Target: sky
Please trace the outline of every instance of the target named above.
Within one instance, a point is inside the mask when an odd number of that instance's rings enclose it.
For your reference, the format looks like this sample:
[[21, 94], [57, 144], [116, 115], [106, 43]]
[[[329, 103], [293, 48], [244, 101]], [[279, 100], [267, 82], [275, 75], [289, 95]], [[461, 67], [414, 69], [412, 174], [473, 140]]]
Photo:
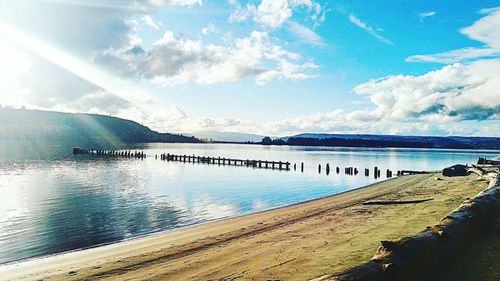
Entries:
[[460, 0], [425, 1], [353, 0], [328, 1], [298, 0], [137, 0], [133, 1], [111, 0], [0, 0], [0, 105], [35, 109], [106, 114], [134, 120], [162, 132], [191, 133], [206, 131], [241, 132], [275, 136], [283, 136], [306, 132], [429, 135], [500, 136], [500, 1]]

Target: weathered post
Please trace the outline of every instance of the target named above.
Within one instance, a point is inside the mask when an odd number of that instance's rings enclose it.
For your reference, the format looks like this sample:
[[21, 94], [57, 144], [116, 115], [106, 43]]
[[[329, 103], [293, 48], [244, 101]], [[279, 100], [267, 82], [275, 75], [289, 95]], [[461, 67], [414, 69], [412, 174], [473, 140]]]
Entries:
[[301, 162], [301, 172], [304, 172], [304, 162]]
[[328, 162], [326, 165], [326, 175], [329, 175], [330, 171], [330, 166]]
[[318, 164], [318, 173], [321, 173], [321, 164]]

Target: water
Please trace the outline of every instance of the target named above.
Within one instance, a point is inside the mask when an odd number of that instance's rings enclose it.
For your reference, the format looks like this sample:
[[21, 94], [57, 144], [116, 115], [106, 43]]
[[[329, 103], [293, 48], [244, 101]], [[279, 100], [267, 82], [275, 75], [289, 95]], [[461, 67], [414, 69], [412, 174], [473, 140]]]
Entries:
[[[305, 171], [284, 171], [175, 162], [163, 162], [150, 157], [144, 160], [130, 159], [99, 159], [87, 156], [72, 156], [69, 149], [64, 157], [58, 157], [54, 160], [0, 160], [0, 264], [113, 242], [217, 219], [250, 213], [334, 194], [375, 182], [373, 178], [363, 177], [364, 168], [381, 167], [384, 180], [385, 169], [436, 170], [455, 163], [474, 163], [478, 156], [492, 158], [498, 157], [500, 152], [410, 149], [380, 149], [268, 146], [246, 145], [186, 144], [148, 144], [137, 148], [144, 149], [148, 155], [167, 153], [283, 161], [294, 163], [305, 162]], [[356, 176], [337, 175], [334, 170], [336, 166], [355, 166], [362, 172]], [[326, 176], [324, 166], [329, 162], [333, 172]], [[318, 174], [317, 167], [319, 163], [323, 164], [323, 174]]]

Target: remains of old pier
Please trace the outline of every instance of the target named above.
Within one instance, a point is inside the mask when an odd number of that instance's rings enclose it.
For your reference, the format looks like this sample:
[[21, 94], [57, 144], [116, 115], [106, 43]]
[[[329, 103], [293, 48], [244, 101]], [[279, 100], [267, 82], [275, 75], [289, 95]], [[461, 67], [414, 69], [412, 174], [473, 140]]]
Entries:
[[237, 159], [218, 157], [213, 157], [190, 155], [178, 155], [172, 154], [166, 153], [168, 154], [161, 154], [160, 159], [164, 161], [173, 161], [193, 163], [220, 165], [243, 166], [257, 168], [267, 169], [290, 170], [290, 162], [276, 161], [255, 160], [247, 159]]
[[107, 157], [113, 157], [134, 158], [142, 159], [146, 158], [146, 154], [142, 151], [129, 151], [131, 150], [123, 151], [108, 150], [88, 149], [83, 149], [76, 147], [77, 148], [73, 148], [73, 154], [76, 155], [89, 155]]
[[[154, 155], [154, 158], [162, 161], [166, 161], [190, 163], [208, 164], [222, 166], [240, 166], [265, 169], [272, 169], [289, 171], [291, 168], [291, 162], [244, 159], [237, 159], [221, 157], [186, 155], [179, 155], [167, 153], [164, 153], [159, 155]], [[143, 159], [146, 158], [146, 154], [142, 151], [120, 150], [121, 151], [110, 150], [88, 149], [82, 149], [78, 147], [73, 148], [73, 155], [90, 155], [100, 157], [114, 157]], [[358, 168], [350, 166], [351, 167], [344, 167], [344, 174], [352, 176], [356, 176], [360, 171]], [[397, 176], [402, 176], [408, 174], [426, 173], [422, 171], [414, 171], [402, 170], [397, 172]], [[373, 175], [376, 179], [381, 177], [381, 170], [377, 167], [373, 167]], [[330, 164], [326, 163], [324, 170], [328, 176], [331, 170]], [[387, 169], [385, 174], [387, 179], [393, 177], [393, 173], [391, 170]], [[364, 174], [366, 177], [370, 177], [370, 169], [364, 168]], [[304, 162], [300, 162], [300, 171], [304, 173]], [[318, 173], [322, 173], [323, 169], [321, 164], [318, 164]], [[340, 174], [340, 167], [336, 166], [335, 169], [336, 174]], [[293, 169], [298, 170], [297, 163], [293, 163]]]

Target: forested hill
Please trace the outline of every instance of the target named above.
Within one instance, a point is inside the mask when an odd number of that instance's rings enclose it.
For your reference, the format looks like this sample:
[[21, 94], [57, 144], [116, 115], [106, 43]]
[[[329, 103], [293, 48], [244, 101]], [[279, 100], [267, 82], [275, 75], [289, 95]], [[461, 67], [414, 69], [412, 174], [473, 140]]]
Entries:
[[348, 134], [301, 134], [281, 139], [281, 141], [289, 145], [314, 146], [336, 146], [359, 147], [390, 147], [413, 148], [427, 148], [472, 149], [489, 149], [500, 150], [500, 138], [494, 137], [471, 137], [449, 136], [442, 137], [434, 136], [408, 136], [386, 135], [349, 134]]
[[0, 109], [0, 141], [18, 141], [35, 143], [47, 143], [71, 145], [77, 146], [82, 145], [93, 145], [101, 147], [106, 147], [126, 144], [156, 142], [177, 142], [190, 143], [199, 142], [197, 138], [167, 133], [158, 133], [136, 122], [115, 117], [92, 114], [77, 114], [35, 110], [13, 109], [6, 109]]

